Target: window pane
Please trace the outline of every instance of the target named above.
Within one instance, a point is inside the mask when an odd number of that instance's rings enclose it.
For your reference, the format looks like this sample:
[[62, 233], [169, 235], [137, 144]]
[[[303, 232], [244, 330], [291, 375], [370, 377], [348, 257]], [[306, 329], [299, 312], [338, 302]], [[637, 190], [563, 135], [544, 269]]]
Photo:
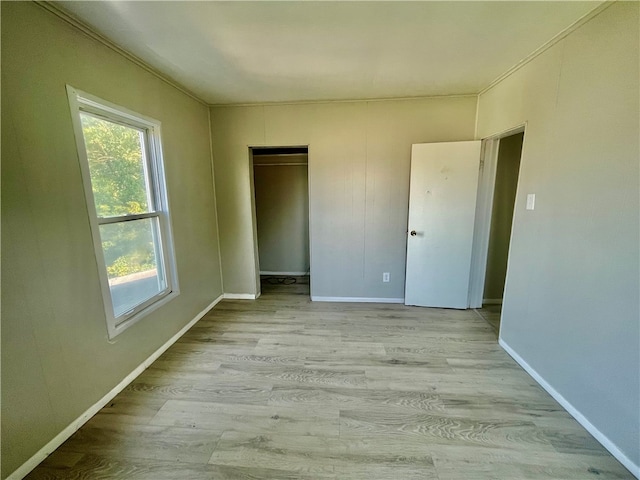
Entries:
[[90, 170], [91, 182], [98, 217], [108, 217], [149, 212], [151, 207], [149, 183], [143, 131], [112, 122], [84, 113], [80, 114]]
[[120, 316], [166, 289], [167, 285], [163, 264], [158, 221], [158, 217], [131, 221], [100, 225], [100, 231], [115, 317]]

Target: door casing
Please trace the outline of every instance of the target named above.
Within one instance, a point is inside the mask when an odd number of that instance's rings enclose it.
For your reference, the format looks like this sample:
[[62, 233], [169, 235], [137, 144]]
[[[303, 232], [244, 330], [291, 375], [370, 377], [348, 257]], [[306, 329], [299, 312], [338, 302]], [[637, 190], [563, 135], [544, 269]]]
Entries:
[[[483, 139], [482, 144], [476, 205], [476, 209], [469, 288], [469, 308], [481, 308], [482, 306], [486, 274], [492, 211], [500, 139], [519, 133], [525, 133], [522, 147], [524, 152], [526, 137], [526, 122], [517, 126]], [[516, 197], [520, 187], [520, 175], [518, 181]], [[505, 287], [509, 279], [505, 278]]]

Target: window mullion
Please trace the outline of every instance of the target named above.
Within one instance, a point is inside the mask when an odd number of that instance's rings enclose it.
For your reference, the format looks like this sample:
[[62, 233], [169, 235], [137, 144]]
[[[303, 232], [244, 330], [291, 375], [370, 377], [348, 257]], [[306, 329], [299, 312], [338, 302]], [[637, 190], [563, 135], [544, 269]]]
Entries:
[[161, 212], [154, 211], [145, 213], [110, 217], [98, 217], [98, 224], [102, 225], [132, 221], [144, 219], [151, 218], [159, 217]]

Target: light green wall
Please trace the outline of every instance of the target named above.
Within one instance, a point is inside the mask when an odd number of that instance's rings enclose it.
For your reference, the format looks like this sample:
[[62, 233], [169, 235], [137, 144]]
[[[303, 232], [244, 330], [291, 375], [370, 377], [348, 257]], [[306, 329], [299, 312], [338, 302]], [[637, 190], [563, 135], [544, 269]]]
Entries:
[[[308, 170], [307, 165], [297, 165], [257, 166], [254, 159], [254, 169], [257, 227], [260, 271], [277, 272], [307, 272], [309, 268]], [[274, 163], [278, 162], [278, 157], [260, 157], [261, 162]], [[297, 157], [287, 157], [287, 159], [295, 162]]]
[[[309, 183], [312, 296], [336, 297], [403, 298], [404, 284], [410, 155], [412, 143], [465, 140], [473, 139], [476, 97], [444, 97], [415, 100], [406, 100], [212, 108], [212, 128], [218, 204], [226, 206], [219, 211], [220, 237], [225, 290], [230, 293], [255, 293], [252, 238], [249, 146], [309, 145]], [[382, 284], [382, 272], [391, 272], [391, 282]]]
[[[14, 470], [108, 391], [222, 292], [210, 160], [207, 108], [102, 45], [90, 39], [32, 3], [2, 2], [2, 477]], [[479, 97], [478, 139], [528, 121], [501, 332], [502, 338], [588, 419], [638, 464], [639, 385], [638, 158], [638, 3], [619, 2]], [[309, 145], [312, 267], [314, 296], [403, 297], [410, 148], [412, 143], [463, 140], [473, 138], [476, 100], [473, 96], [415, 100], [211, 108], [220, 227], [225, 290], [231, 293], [256, 293], [252, 228], [249, 145]], [[162, 121], [166, 168], [181, 291], [180, 296], [108, 343], [90, 229], [65, 89], [65, 83]], [[536, 211], [524, 210], [526, 193], [537, 193]], [[391, 272], [391, 283], [380, 282], [383, 271]]]
[[498, 300], [502, 299], [506, 274], [509, 244], [511, 233], [514, 206], [523, 138], [523, 132], [499, 140], [499, 148], [492, 208], [489, 244], [488, 245], [486, 274], [485, 278], [484, 299]]
[[[11, 473], [118, 383], [222, 292], [216, 229], [207, 108], [36, 5], [22, 2], [2, 2], [2, 280], [2, 478]], [[166, 172], [181, 292], [179, 296], [109, 342], [77, 152], [65, 88], [67, 84], [161, 121]]]
[[[640, 382], [639, 161], [639, 3], [618, 2], [479, 97], [479, 138], [483, 138], [527, 121], [502, 316], [501, 338], [636, 465], [640, 464]], [[536, 193], [535, 211], [525, 211], [527, 193]]]

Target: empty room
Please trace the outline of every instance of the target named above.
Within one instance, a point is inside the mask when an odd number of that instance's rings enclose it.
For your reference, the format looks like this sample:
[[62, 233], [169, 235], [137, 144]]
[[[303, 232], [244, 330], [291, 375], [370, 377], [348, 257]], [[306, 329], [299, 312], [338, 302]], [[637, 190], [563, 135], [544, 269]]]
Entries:
[[191, 1], [0, 1], [1, 39], [1, 479], [186, 479], [640, 479], [640, 3], [632, 1], [503, 2]]

